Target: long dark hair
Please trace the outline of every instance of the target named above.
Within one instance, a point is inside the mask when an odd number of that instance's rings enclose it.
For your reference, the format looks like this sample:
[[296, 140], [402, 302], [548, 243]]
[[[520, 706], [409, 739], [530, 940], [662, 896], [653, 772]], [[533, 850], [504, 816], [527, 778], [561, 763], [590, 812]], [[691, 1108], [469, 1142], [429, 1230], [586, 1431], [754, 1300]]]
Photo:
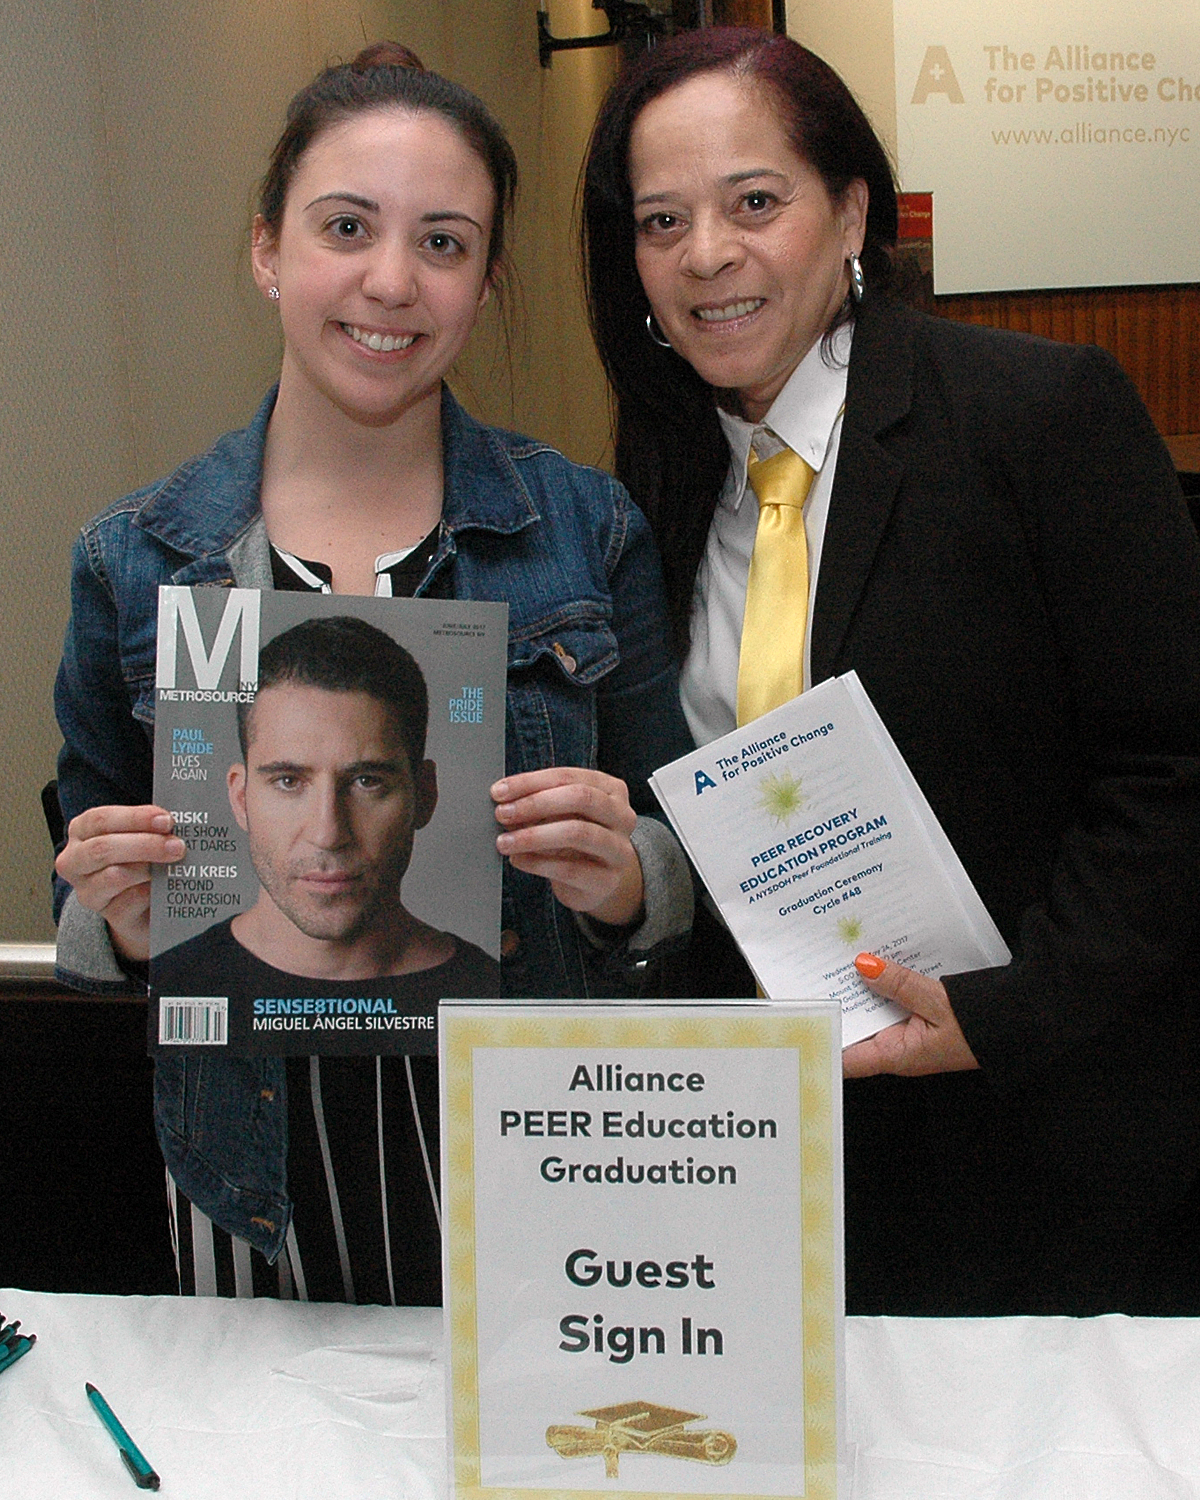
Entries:
[[583, 269], [592, 330], [614, 394], [617, 474], [647, 514], [659, 540], [676, 643], [685, 653], [693, 585], [730, 457], [717, 415], [717, 393], [678, 355], [651, 342], [645, 324], [650, 308], [635, 265], [635, 227], [628, 167], [630, 135], [643, 107], [685, 80], [704, 73], [723, 72], [757, 82], [774, 94], [783, 126], [796, 152], [818, 173], [835, 204], [855, 179], [865, 180], [870, 198], [861, 262], [869, 285], [882, 288], [889, 279], [897, 226], [895, 183], [888, 156], [846, 84], [824, 61], [787, 37], [749, 28], [716, 28], [681, 33], [643, 56], [617, 79], [602, 105], [591, 139], [583, 185]]
[[290, 101], [282, 134], [274, 147], [259, 193], [258, 214], [274, 236], [280, 229], [287, 192], [300, 161], [313, 141], [327, 129], [357, 114], [388, 107], [438, 113], [454, 127], [487, 168], [495, 194], [495, 207], [488, 252], [488, 272], [494, 283], [506, 270], [506, 228], [514, 203], [518, 176], [515, 156], [503, 130], [479, 98], [461, 86], [425, 68], [415, 53], [397, 42], [381, 41], [364, 48], [351, 62], [328, 67]]

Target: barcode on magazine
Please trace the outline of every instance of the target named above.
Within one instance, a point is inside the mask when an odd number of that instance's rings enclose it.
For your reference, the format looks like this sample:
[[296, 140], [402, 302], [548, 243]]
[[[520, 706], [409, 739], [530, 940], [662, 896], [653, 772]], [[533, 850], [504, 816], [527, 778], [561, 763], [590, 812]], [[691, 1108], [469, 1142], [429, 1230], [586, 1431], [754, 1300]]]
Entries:
[[160, 1000], [159, 1041], [160, 1045], [226, 1045], [228, 1038], [228, 997], [187, 997], [161, 996]]

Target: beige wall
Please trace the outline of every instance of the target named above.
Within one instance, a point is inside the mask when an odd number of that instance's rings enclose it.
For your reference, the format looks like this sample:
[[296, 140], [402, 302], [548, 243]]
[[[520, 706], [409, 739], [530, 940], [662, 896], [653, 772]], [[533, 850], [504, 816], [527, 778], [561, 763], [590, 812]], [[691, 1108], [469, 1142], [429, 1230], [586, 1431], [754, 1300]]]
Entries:
[[[193, 7], [160, 0], [40, 0], [32, 5], [0, 0], [0, 229], [5, 249], [0, 295], [3, 312], [0, 501], [0, 614], [5, 666], [0, 732], [5, 815], [0, 822], [0, 941], [50, 938], [46, 893], [49, 853], [37, 792], [52, 774], [58, 743], [50, 696], [67, 610], [67, 556], [78, 525], [111, 499], [161, 474], [249, 415], [274, 372], [278, 349], [272, 319], [252, 288], [244, 249], [253, 191], [289, 95], [332, 55], [350, 56], [367, 40], [391, 35], [482, 95], [509, 128], [524, 174], [515, 250], [523, 295], [516, 297], [511, 380], [494, 313], [468, 353], [459, 384], [469, 404], [488, 419], [536, 431], [587, 462], [603, 458], [607, 436], [606, 397], [580, 310], [569, 221], [578, 167], [594, 107], [614, 62], [611, 50], [560, 55], [548, 71], [538, 67], [532, 0], [209, 0]], [[604, 28], [586, 0], [554, 0], [553, 27], [560, 35]]]
[[829, 0], [786, 0], [788, 34], [818, 54], [836, 70], [850, 86], [894, 160], [896, 144], [896, 113], [894, 87], [893, 13], [891, 0], [855, 0], [850, 6]]

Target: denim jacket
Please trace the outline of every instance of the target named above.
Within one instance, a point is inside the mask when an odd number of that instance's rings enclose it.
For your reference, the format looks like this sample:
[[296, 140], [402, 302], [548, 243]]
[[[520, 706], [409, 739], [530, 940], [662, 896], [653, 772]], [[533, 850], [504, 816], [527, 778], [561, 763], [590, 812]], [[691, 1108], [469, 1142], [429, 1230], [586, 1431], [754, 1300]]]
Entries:
[[[556, 764], [594, 766], [625, 779], [638, 814], [651, 812], [650, 771], [692, 748], [679, 705], [656, 556], [646, 522], [622, 488], [604, 473], [576, 465], [545, 444], [481, 425], [443, 391], [444, 503], [440, 541], [418, 595], [447, 567], [457, 598], [507, 601], [509, 608], [506, 767], [508, 775]], [[65, 744], [59, 759], [59, 794], [66, 819], [91, 806], [150, 801], [158, 584], [271, 587], [269, 553], [259, 500], [264, 440], [275, 396], [271, 392], [252, 421], [164, 479], [115, 503], [84, 528], [74, 550], [71, 617], [56, 687], [56, 709]], [[167, 1163], [180, 1188], [218, 1223], [275, 1259], [292, 1211], [285, 1192], [286, 1104], [283, 1060], [161, 1056], [156, 1069], [156, 1124]], [[547, 882], [504, 866], [504, 993], [525, 998], [636, 994], [654, 962], [680, 940], [690, 921], [691, 883], [681, 855], [661, 824], [642, 816], [634, 836], [647, 884], [647, 921], [615, 947], [557, 902]], [[94, 993], [128, 991], [129, 981], [115, 962], [102, 918], [81, 906], [57, 881], [59, 979]]]

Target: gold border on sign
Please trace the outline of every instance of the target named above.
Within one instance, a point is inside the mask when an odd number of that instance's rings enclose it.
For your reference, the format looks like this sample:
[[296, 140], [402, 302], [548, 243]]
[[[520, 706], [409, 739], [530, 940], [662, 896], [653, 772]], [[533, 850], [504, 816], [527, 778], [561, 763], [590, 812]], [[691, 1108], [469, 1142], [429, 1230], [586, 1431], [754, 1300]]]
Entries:
[[[805, 1500], [837, 1500], [837, 1396], [834, 1292], [836, 1281], [835, 1164], [832, 1151], [832, 1041], [829, 1015], [692, 1015], [673, 1020], [668, 1015], [540, 1016], [531, 1009], [512, 1016], [476, 1017], [465, 1008], [444, 1012], [447, 1159], [446, 1233], [449, 1249], [450, 1336], [457, 1355], [451, 1360], [454, 1482], [459, 1500], [596, 1500], [599, 1489], [483, 1487], [480, 1482], [477, 1309], [475, 1272], [473, 1055], [475, 1048], [769, 1048], [795, 1050], [799, 1056], [800, 1187]], [[663, 1492], [621, 1492], [621, 1500], [662, 1500]], [[733, 1492], [704, 1500], [779, 1500], [775, 1498]]]

